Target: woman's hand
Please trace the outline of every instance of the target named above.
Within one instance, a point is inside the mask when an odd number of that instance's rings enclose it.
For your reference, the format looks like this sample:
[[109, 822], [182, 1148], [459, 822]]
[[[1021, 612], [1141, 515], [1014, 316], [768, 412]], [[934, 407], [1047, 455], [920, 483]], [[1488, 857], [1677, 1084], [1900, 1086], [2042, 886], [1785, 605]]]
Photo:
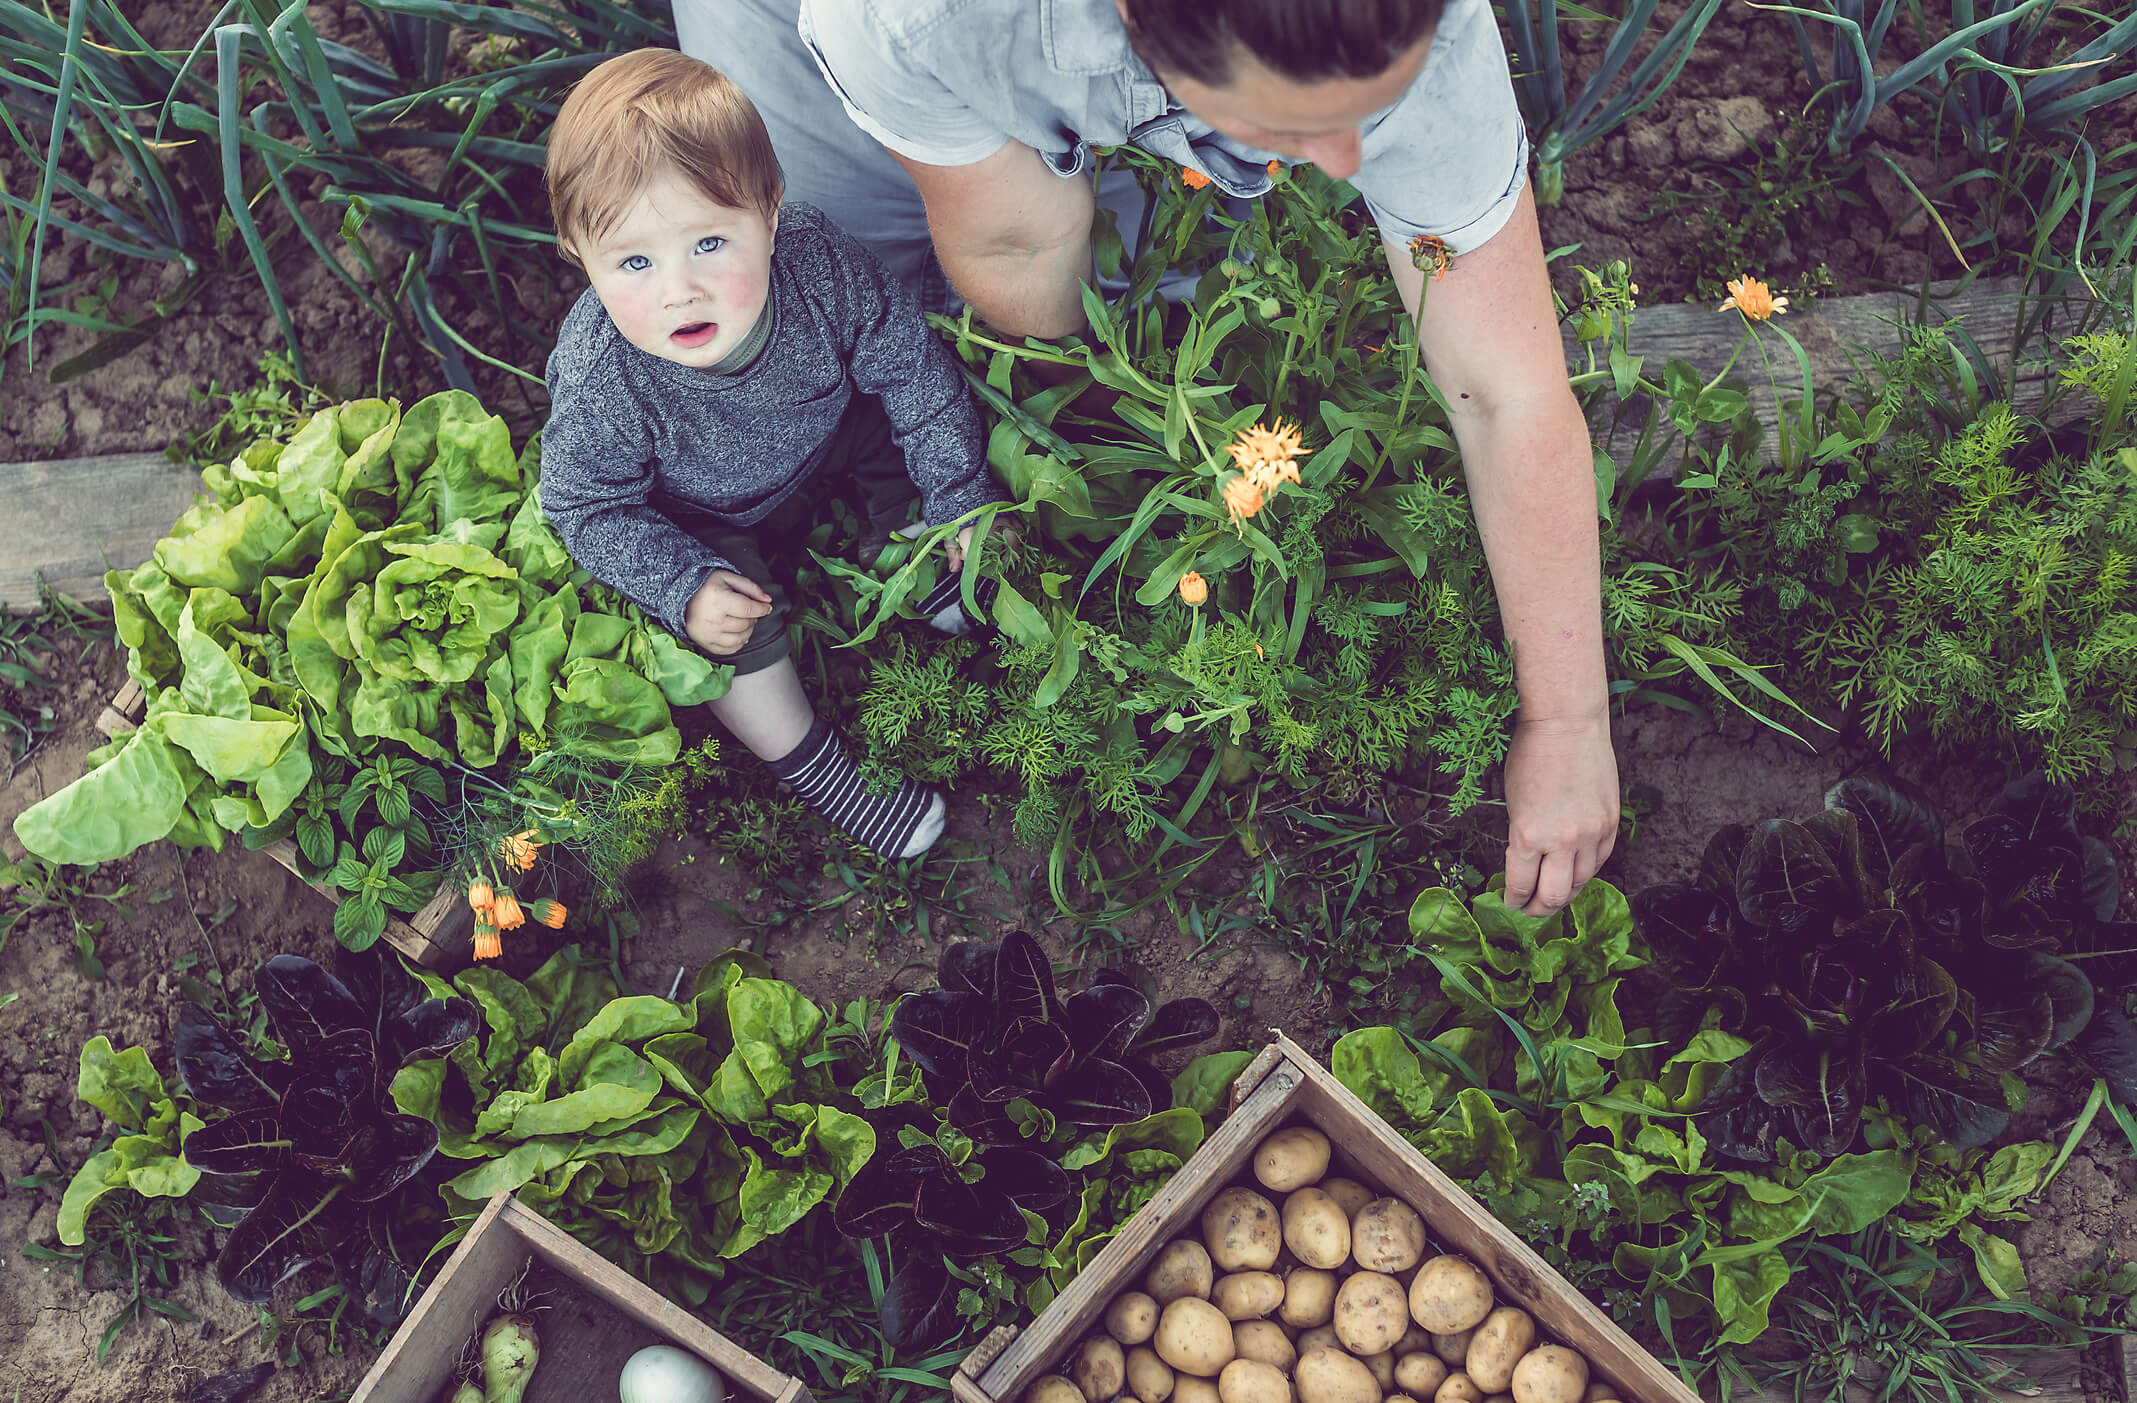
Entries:
[[1618, 776], [1606, 712], [1585, 718], [1523, 720], [1517, 715], [1504, 766], [1509, 827], [1504, 898], [1507, 906], [1541, 918], [1565, 907], [1613, 851], [1620, 815]]
[[772, 612], [772, 597], [759, 585], [734, 571], [713, 570], [692, 597], [686, 611], [685, 622], [689, 638], [708, 654], [723, 655], [737, 652], [748, 642], [756, 621]]

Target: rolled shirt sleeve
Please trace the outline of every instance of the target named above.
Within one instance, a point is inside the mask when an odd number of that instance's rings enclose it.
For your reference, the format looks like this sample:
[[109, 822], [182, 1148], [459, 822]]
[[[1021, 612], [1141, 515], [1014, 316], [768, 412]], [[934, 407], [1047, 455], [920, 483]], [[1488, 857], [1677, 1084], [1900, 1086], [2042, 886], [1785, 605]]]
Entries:
[[1488, 0], [1449, 0], [1420, 75], [1401, 99], [1370, 125], [1364, 136], [1361, 168], [1350, 183], [1360, 192], [1384, 236], [1403, 243], [1422, 235], [1438, 237], [1457, 255], [1487, 243], [1512, 217], [1525, 181], [1530, 146], [1511, 81], [1507, 55]]
[[820, 0], [803, 0], [798, 21], [800, 38], [854, 123], [892, 151], [923, 164], [954, 167], [973, 164], [994, 154], [1011, 139], [1008, 134], [981, 116], [924, 67], [914, 62], [900, 35], [892, 33], [874, 3], [825, 4]]

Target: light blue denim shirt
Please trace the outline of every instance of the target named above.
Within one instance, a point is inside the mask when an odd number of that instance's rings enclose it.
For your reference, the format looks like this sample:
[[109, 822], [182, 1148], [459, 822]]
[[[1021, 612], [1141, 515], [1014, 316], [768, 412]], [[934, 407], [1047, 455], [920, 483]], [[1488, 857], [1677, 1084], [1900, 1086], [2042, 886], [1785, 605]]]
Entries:
[[[854, 123], [885, 146], [915, 161], [944, 166], [972, 165], [1014, 140], [1033, 148], [1064, 178], [1084, 170], [1091, 146], [1130, 145], [1203, 173], [1233, 196], [1256, 197], [1271, 188], [1267, 162], [1282, 158], [1215, 132], [1177, 102], [1133, 52], [1114, 0], [801, 0], [798, 32]], [[1352, 179], [1384, 233], [1403, 242], [1423, 233], [1440, 237], [1457, 254], [1487, 242], [1510, 219], [1525, 178], [1528, 144], [1489, 0], [1449, 0], [1418, 76], [1401, 99], [1363, 123], [1362, 166]]]

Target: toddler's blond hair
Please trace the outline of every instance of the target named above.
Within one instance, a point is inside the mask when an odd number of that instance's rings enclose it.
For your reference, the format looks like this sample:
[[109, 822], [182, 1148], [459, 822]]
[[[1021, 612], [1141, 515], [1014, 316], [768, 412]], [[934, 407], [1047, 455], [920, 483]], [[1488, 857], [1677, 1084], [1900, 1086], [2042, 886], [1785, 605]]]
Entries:
[[548, 141], [545, 177], [562, 256], [578, 265], [582, 252], [619, 223], [640, 193], [665, 169], [678, 173], [710, 201], [733, 208], [754, 208], [769, 218], [777, 209], [784, 178], [758, 110], [731, 80], [704, 62], [672, 50], [648, 49], [605, 60], [575, 85], [559, 112]]

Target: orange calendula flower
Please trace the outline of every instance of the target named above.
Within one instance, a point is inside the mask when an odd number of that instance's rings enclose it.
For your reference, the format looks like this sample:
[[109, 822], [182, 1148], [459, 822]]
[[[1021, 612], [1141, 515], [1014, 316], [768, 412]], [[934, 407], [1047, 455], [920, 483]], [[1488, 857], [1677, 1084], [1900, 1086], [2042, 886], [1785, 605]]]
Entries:
[[473, 958], [478, 960], [499, 957], [501, 953], [501, 943], [499, 929], [496, 925], [486, 920], [478, 920], [475, 928], [473, 942]]
[[1188, 189], [1198, 191], [1208, 187], [1211, 183], [1210, 177], [1200, 171], [1190, 167], [1182, 167], [1180, 172], [1182, 180]]
[[1263, 506], [1264, 491], [1258, 484], [1243, 473], [1226, 484], [1223, 492], [1224, 502], [1235, 524], [1257, 514]]
[[553, 898], [544, 898], [531, 903], [529, 910], [535, 921], [552, 929], [561, 929], [565, 922], [567, 913], [564, 903]]
[[1279, 419], [1268, 427], [1257, 424], [1239, 432], [1229, 450], [1243, 477], [1262, 493], [1274, 492], [1281, 483], [1297, 484], [1301, 477], [1294, 461], [1303, 451], [1302, 434], [1298, 426]]
[[1272, 177], [1279, 177], [1283, 172], [1284, 168], [1281, 161], [1273, 159], [1267, 163], [1267, 172]]
[[1788, 311], [1788, 298], [1774, 296], [1768, 285], [1748, 275], [1728, 281], [1727, 286], [1730, 296], [1719, 305], [1717, 311], [1725, 311], [1733, 307], [1750, 320], [1763, 321]]
[[523, 872], [530, 870], [535, 862], [542, 843], [535, 830], [526, 830], [504, 838], [500, 844], [500, 856], [510, 867]]
[[467, 899], [471, 909], [478, 913], [486, 912], [494, 903], [494, 893], [492, 887], [488, 882], [478, 879], [471, 882], [467, 890]]
[[1455, 256], [1442, 238], [1432, 235], [1419, 235], [1411, 240], [1408, 247], [1414, 266], [1421, 271], [1432, 272], [1435, 283], [1454, 267]]
[[525, 924], [526, 916], [513, 893], [508, 890], [498, 892], [492, 909], [495, 922], [499, 930], [511, 930]]
[[1199, 606], [1207, 600], [1208, 586], [1203, 577], [1197, 572], [1191, 570], [1182, 575], [1178, 583], [1179, 594], [1183, 601], [1191, 606]]

